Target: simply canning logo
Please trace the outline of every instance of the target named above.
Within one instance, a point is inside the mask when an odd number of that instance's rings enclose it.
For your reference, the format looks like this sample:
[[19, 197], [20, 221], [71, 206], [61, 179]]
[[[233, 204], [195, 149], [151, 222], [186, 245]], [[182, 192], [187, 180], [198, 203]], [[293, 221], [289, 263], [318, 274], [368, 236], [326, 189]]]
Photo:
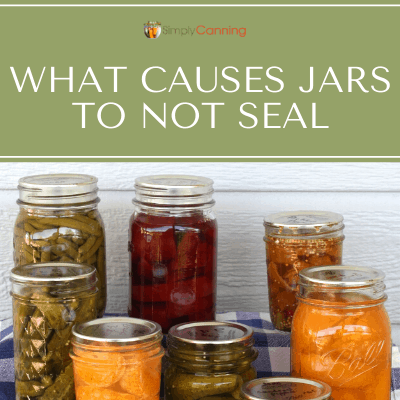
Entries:
[[159, 22], [152, 22], [148, 21], [148, 22], [144, 24], [144, 33], [147, 38], [152, 39], [156, 39], [160, 36], [161, 32], [161, 23]]
[[199, 25], [196, 27], [183, 27], [179, 28], [170, 26], [163, 26], [162, 31], [163, 35], [171, 36], [173, 35], [184, 36], [188, 36], [192, 37], [193, 35], [208, 36], [233, 36], [246, 37], [246, 27], [230, 27], [232, 26], [224, 27], [212, 27], [203, 25]]

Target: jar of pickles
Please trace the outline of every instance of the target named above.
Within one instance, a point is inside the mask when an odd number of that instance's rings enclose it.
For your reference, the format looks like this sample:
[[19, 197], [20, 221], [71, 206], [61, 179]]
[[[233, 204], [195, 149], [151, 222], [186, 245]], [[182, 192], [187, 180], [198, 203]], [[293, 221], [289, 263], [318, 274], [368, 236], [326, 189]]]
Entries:
[[161, 361], [164, 351], [161, 345], [162, 334], [160, 326], [154, 322], [124, 317], [115, 317], [95, 320], [75, 326], [73, 330], [72, 349], [71, 354], [75, 379], [76, 400], [159, 400], [161, 376]]
[[222, 398], [229, 400], [239, 399], [241, 387], [243, 383], [256, 378], [256, 372], [251, 363], [259, 356], [257, 350], [253, 347], [254, 341], [252, 329], [244, 325], [236, 323], [213, 322], [182, 323], [170, 329], [167, 340], [167, 356], [168, 364], [165, 373], [165, 400], [218, 400]]
[[342, 245], [344, 238], [343, 231], [344, 227], [342, 215], [333, 212], [313, 211], [294, 211], [292, 212], [282, 212], [269, 215], [264, 220], [265, 231], [266, 255], [269, 297], [269, 306], [272, 323], [276, 329], [290, 332], [293, 317], [297, 304], [296, 298], [298, 274], [302, 269], [313, 266], [330, 265], [336, 265], [342, 263]]
[[160, 324], [165, 334], [172, 325], [186, 322], [211, 320], [215, 319], [217, 246], [217, 224], [212, 209], [215, 202], [212, 198], [213, 190], [213, 180], [194, 176], [163, 175], [136, 178], [136, 197], [134, 201], [135, 210], [131, 218], [129, 243], [130, 259], [130, 293], [129, 316], [153, 320]]
[[14, 234], [14, 261], [16, 266], [42, 262], [73, 262], [84, 263], [92, 266], [97, 270], [99, 295], [98, 302], [98, 317], [102, 316], [106, 306], [106, 277], [104, 224], [96, 207], [100, 200], [97, 196], [97, 178], [88, 175], [70, 174], [51, 174], [25, 177], [19, 180], [19, 200], [20, 212], [15, 223]]
[[95, 318], [97, 313], [96, 304], [98, 297], [96, 285], [96, 273], [93, 267], [79, 264], [58, 262], [52, 263], [26, 265], [14, 268], [11, 272], [13, 307], [14, 355], [16, 395], [17, 400], [37, 399], [44, 400], [69, 400], [74, 399], [74, 387], [72, 365], [72, 361], [69, 356], [71, 333], [74, 324], [84, 322]]
[[331, 400], [331, 389], [326, 383], [318, 381], [285, 376], [285, 377], [262, 378], [251, 381], [244, 384], [241, 389], [241, 395], [240, 399], [245, 400]]
[[332, 387], [332, 397], [336, 400], [390, 400], [391, 376], [391, 332], [389, 319], [384, 306], [387, 297], [385, 293], [384, 274], [380, 271], [371, 268], [344, 266], [311, 267], [300, 272], [298, 297], [299, 303], [293, 321], [291, 341], [291, 370], [293, 376], [311, 379], [320, 379]]

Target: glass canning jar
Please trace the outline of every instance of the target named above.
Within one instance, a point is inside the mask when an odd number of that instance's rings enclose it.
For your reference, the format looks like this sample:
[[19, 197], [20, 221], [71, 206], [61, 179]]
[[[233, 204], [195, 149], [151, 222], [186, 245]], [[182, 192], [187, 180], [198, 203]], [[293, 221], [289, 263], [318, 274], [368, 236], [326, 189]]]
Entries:
[[165, 385], [165, 400], [217, 400], [223, 398], [229, 400], [239, 399], [240, 389], [243, 383], [256, 378], [256, 371], [251, 364], [258, 356], [257, 350], [253, 347], [254, 341], [252, 329], [242, 324], [212, 321], [181, 324], [170, 329], [167, 339], [167, 366], [164, 377]]
[[72, 349], [71, 354], [75, 379], [76, 400], [159, 400], [161, 376], [161, 361], [164, 351], [161, 345], [162, 334], [160, 326], [156, 323], [143, 320], [124, 317], [115, 317], [99, 319], [77, 325], [73, 328]]
[[244, 384], [241, 389], [241, 395], [240, 399], [245, 400], [331, 400], [331, 389], [326, 383], [318, 381], [284, 376], [285, 377], [262, 378], [251, 381]]
[[293, 317], [297, 304], [296, 298], [298, 274], [302, 269], [313, 266], [342, 264], [342, 245], [344, 238], [343, 231], [344, 227], [342, 215], [333, 212], [315, 211], [294, 211], [292, 212], [282, 212], [269, 215], [264, 220], [267, 270], [268, 280], [269, 306], [272, 323], [276, 329], [290, 332]]
[[50, 174], [25, 177], [19, 180], [19, 198], [17, 202], [20, 207], [20, 211], [15, 224], [13, 241], [14, 247], [14, 261], [16, 266], [41, 262], [74, 262], [83, 263], [93, 266], [97, 271], [99, 295], [98, 304], [98, 317], [102, 316], [106, 306], [106, 265], [104, 224], [97, 208], [99, 201], [97, 183], [97, 178], [88, 175], [70, 174]]
[[325, 381], [332, 389], [332, 397], [336, 400], [389, 400], [391, 385], [391, 335], [390, 322], [384, 304], [387, 298], [385, 293], [384, 274], [380, 271], [365, 267], [338, 266], [307, 268], [300, 272], [298, 300], [299, 304], [293, 319], [291, 342], [291, 370], [293, 376]]
[[161, 326], [165, 334], [171, 326], [185, 322], [211, 320], [215, 319], [217, 249], [217, 224], [212, 208], [215, 202], [212, 198], [213, 188], [213, 180], [194, 176], [163, 175], [136, 178], [136, 196], [134, 200], [135, 210], [130, 221], [129, 237], [130, 265], [130, 292], [129, 315], [134, 317], [157, 321]]
[[93, 267], [74, 263], [50, 262], [15, 267], [11, 272], [13, 308], [14, 357], [16, 396], [16, 400], [37, 399], [45, 400], [64, 399], [74, 399], [74, 386], [71, 360], [69, 356], [71, 333], [74, 324], [87, 321], [96, 317], [97, 310], [98, 292], [96, 286], [96, 273]]

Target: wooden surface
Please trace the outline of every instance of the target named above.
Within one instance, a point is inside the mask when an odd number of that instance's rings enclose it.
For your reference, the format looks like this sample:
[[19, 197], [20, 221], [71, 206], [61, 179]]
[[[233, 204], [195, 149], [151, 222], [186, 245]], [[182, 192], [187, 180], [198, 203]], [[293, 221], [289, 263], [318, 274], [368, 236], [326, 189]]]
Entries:
[[386, 282], [389, 298], [387, 306], [392, 323], [400, 323], [400, 316], [398, 312], [400, 271], [400, 164], [394, 163], [169, 163], [0, 163], [0, 251], [2, 256], [0, 263], [0, 319], [11, 317], [9, 272], [12, 267], [12, 231], [18, 208], [15, 202], [18, 196], [16, 188], [19, 177], [39, 173], [62, 172], [76, 172], [92, 174], [99, 177], [101, 203], [99, 207], [106, 226], [109, 299], [108, 312], [126, 312], [128, 300], [128, 221], [133, 209], [131, 201], [134, 196], [133, 186], [134, 178], [141, 175], [161, 173], [184, 173], [208, 176], [215, 180], [216, 211], [219, 226], [218, 269], [218, 310], [268, 311], [268, 300], [262, 218], [269, 213], [283, 210], [312, 209], [328, 210], [343, 213], [345, 221], [344, 263], [371, 266], [381, 269], [387, 274]]

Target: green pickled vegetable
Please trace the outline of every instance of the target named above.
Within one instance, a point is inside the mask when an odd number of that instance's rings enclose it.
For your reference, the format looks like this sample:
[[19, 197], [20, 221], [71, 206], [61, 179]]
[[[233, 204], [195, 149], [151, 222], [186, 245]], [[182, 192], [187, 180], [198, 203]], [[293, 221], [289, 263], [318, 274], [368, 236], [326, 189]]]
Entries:
[[74, 400], [75, 398], [74, 384], [72, 363], [66, 367], [64, 372], [60, 374], [57, 378], [54, 383], [47, 388], [44, 393], [39, 399], [42, 400]]
[[78, 322], [85, 322], [96, 318], [97, 312], [96, 302], [98, 298], [97, 293], [77, 292], [68, 294], [69, 298], [54, 297], [56, 288], [49, 288], [48, 292], [54, 294], [42, 293], [47, 291], [43, 290], [35, 294], [33, 286], [24, 292], [24, 299], [14, 296], [13, 301], [14, 323], [15, 328], [14, 339], [14, 360], [16, 383], [16, 390], [17, 400], [35, 399], [70, 400], [74, 399], [72, 364], [69, 354], [71, 346], [71, 335], [73, 325]]
[[234, 374], [222, 375], [202, 375], [186, 374], [175, 369], [175, 373], [173, 372], [166, 375], [166, 400], [178, 399], [185, 400], [196, 400], [205, 397], [232, 393], [239, 388], [243, 382], [242, 378], [238, 375]]
[[[106, 276], [104, 227], [98, 210], [86, 211], [63, 210], [58, 211], [26, 210], [22, 208], [17, 218], [14, 230], [14, 261], [16, 266], [40, 262], [52, 262], [52, 261], [85, 263], [96, 268], [98, 275], [98, 283], [99, 295], [96, 306], [98, 311], [97, 316], [102, 317], [106, 304]], [[58, 316], [54, 315], [55, 319], [58, 320]], [[24, 326], [23, 320], [20, 325]]]

